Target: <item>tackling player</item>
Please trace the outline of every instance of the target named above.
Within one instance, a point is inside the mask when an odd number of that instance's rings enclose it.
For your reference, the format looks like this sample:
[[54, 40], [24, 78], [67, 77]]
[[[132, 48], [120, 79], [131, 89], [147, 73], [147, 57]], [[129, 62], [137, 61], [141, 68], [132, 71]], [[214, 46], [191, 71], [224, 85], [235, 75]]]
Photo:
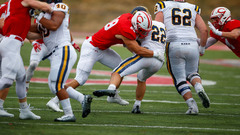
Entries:
[[[116, 68], [121, 61], [122, 61], [120, 55], [113, 50], [109, 48], [112, 46], [118, 44], [125, 44], [130, 51], [135, 53], [140, 56], [145, 57], [160, 57], [160, 53], [156, 51], [152, 51], [145, 48], [139, 46], [136, 40], [137, 37], [142, 38], [146, 37], [149, 32], [150, 32], [152, 24], [152, 20], [150, 15], [146, 12], [140, 11], [135, 14], [135, 16], [129, 13], [123, 14], [107, 24], [105, 26], [92, 36], [88, 38], [84, 41], [82, 45], [80, 58], [78, 62], [76, 76], [72, 82], [66, 84], [67, 89], [73, 89], [84, 84], [87, 80], [90, 73], [95, 63], [98, 62], [112, 69]], [[122, 105], [126, 105], [130, 104], [126, 101], [121, 99], [117, 92], [114, 97], [108, 98], [108, 102], [116, 102]]]
[[[138, 39], [139, 42], [142, 47], [147, 48], [151, 50], [159, 51], [162, 55], [161, 59], [153, 58], [148, 58], [140, 56], [136, 54], [133, 56], [128, 58], [123, 61], [114, 69], [112, 74], [111, 77], [110, 84], [107, 90], [102, 90], [94, 91], [93, 93], [94, 95], [99, 97], [105, 95], [110, 96], [114, 96], [118, 91], [117, 90], [119, 87], [124, 76], [125, 76], [138, 72], [137, 79], [136, 96], [136, 100], [133, 106], [132, 113], [141, 113], [140, 108], [142, 99], [143, 99], [146, 89], [146, 80], [159, 70], [162, 66], [164, 62], [165, 43], [166, 37], [165, 30], [165, 26], [162, 22], [153, 21], [151, 30], [146, 37], [142, 39]], [[130, 12], [134, 15], [138, 11], [148, 11], [146, 7], [141, 6], [139, 6], [135, 8]]]
[[27, 102], [26, 90], [25, 81], [25, 71], [22, 59], [20, 54], [20, 50], [24, 40], [30, 28], [31, 22], [30, 17], [28, 13], [31, 8], [39, 9], [49, 13], [53, 12], [52, 11], [51, 7], [45, 3], [33, 0], [9, 0], [4, 24], [3, 29], [2, 29], [4, 37], [0, 44], [0, 54], [2, 58], [2, 77], [0, 80], [0, 91], [13, 85], [14, 80], [16, 80], [16, 92], [19, 99], [20, 111], [19, 119], [40, 119], [41, 117], [36, 115], [31, 111]]
[[[167, 59], [167, 68], [169, 72], [172, 77], [173, 81], [178, 92], [183, 98], [186, 102], [188, 106], [188, 111], [187, 109], [186, 114], [194, 115], [198, 114], [198, 107], [195, 101], [192, 96], [191, 90], [186, 81], [189, 81], [202, 101], [203, 106], [207, 109], [210, 105], [210, 101], [202, 85], [200, 76], [198, 72], [199, 56], [199, 51], [201, 56], [202, 54], [203, 56], [205, 47], [208, 34], [207, 28], [200, 14], [201, 11], [200, 7], [189, 3], [185, 2], [185, 0], [169, 0], [156, 3], [155, 8], [155, 20], [159, 21], [164, 23], [166, 27], [167, 43], [166, 51]], [[197, 39], [197, 35], [195, 31], [195, 27], [199, 30], [200, 34], [200, 49], [198, 46]]]
[[240, 57], [240, 21], [235, 19], [231, 19], [231, 14], [230, 10], [225, 7], [216, 7], [211, 13], [210, 20], [211, 18], [212, 23], [210, 22], [208, 22], [210, 29], [210, 36], [207, 41], [206, 48], [207, 48], [214, 44], [218, 41], [220, 41], [226, 45], [229, 46], [227, 47], [233, 51], [231, 52], [234, 52], [236, 56]]

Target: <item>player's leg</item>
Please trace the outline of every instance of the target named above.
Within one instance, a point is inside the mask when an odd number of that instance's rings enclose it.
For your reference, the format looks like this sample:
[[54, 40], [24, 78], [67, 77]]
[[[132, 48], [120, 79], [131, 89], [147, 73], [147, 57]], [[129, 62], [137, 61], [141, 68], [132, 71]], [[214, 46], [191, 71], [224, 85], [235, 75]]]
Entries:
[[[3, 105], [6, 98], [8, 94], [9, 90], [9, 88], [4, 88], [6, 89], [0, 90], [0, 117], [14, 117], [14, 115], [10, 113], [9, 113], [5, 110], [4, 109]], [[2, 75], [1, 68], [1, 55], [0, 57], [0, 79]]]
[[[111, 93], [106, 95], [109, 95], [106, 100], [110, 103], [117, 103], [121, 105], [128, 105], [129, 103], [128, 101], [124, 100], [120, 97], [118, 89], [122, 81], [123, 77], [119, 73], [115, 72], [113, 72], [111, 76], [110, 82], [108, 88], [106, 92], [110, 92]], [[106, 49], [105, 51], [104, 49], [104, 54], [102, 58], [102, 59], [99, 60], [99, 62], [108, 67], [112, 69], [116, 68], [121, 62], [122, 61], [120, 55], [113, 50], [111, 49]]]
[[[186, 113], [187, 114], [198, 114], [198, 108], [196, 103], [192, 96], [191, 90], [189, 86], [186, 81], [186, 74], [185, 67], [186, 63], [184, 54], [185, 53], [181, 51], [184, 51], [181, 47], [180, 43], [174, 42], [167, 45], [166, 53], [167, 57], [167, 68], [169, 73], [172, 77], [174, 84], [178, 92], [183, 98], [187, 104], [188, 105], [188, 109]], [[188, 49], [186, 48], [185, 48], [186, 50]], [[188, 46], [183, 46], [186, 47]]]
[[41, 119], [41, 117], [37, 115], [36, 115], [30, 110], [30, 106], [27, 104], [26, 87], [26, 83], [25, 85], [26, 79], [26, 74], [23, 62], [21, 57], [19, 53], [19, 57], [17, 58], [18, 64], [14, 67], [18, 69], [17, 75], [16, 78], [16, 92], [19, 99], [20, 108], [20, 112], [19, 117], [21, 119]]
[[74, 116], [69, 98], [69, 95], [65, 89], [62, 88], [65, 86], [63, 86], [69, 73], [68, 69], [69, 61], [71, 54], [71, 53], [69, 50], [69, 46], [64, 46], [64, 47], [57, 49], [54, 53], [54, 54], [49, 57], [51, 66], [50, 73], [48, 79], [48, 81], [49, 87], [53, 94], [56, 94], [58, 98], [63, 109], [64, 115], [61, 117], [55, 119], [55, 121], [66, 122], [75, 122], [76, 120], [75, 116]]
[[208, 108], [210, 105], [210, 101], [202, 85], [201, 77], [200, 76], [198, 72], [199, 57], [198, 50], [198, 45], [193, 43], [192, 46], [191, 52], [187, 58], [186, 68], [187, 76], [188, 81], [191, 83], [202, 102], [202, 105], [206, 108]]
[[140, 109], [142, 100], [144, 96], [146, 89], [146, 80], [154, 74], [159, 71], [159, 69], [163, 66], [163, 62], [160, 61], [154, 58], [145, 58], [142, 60], [143, 64], [142, 62], [143, 66], [145, 63], [145, 68], [144, 68], [138, 72], [137, 79], [138, 77], [137, 81], [136, 94], [136, 98], [135, 102], [133, 106], [132, 113], [141, 113]]
[[40, 62], [44, 56], [46, 56], [48, 52], [47, 47], [43, 44], [41, 44], [41, 50], [38, 52], [35, 51], [34, 48], [32, 48], [30, 58], [30, 63], [26, 71], [26, 86], [27, 90], [29, 89], [29, 85], [30, 81], [34, 74], [34, 72]]

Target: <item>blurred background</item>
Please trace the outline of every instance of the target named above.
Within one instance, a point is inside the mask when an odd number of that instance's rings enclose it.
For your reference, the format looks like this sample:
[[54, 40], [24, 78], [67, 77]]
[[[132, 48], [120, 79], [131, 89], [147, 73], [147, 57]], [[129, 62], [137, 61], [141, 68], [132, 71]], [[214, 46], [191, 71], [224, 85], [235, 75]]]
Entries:
[[[91, 34], [96, 32], [100, 29], [107, 23], [122, 14], [125, 13], [129, 12], [134, 8], [141, 5], [147, 7], [149, 10], [151, 14], [153, 19], [155, 18], [153, 10], [154, 10], [154, 5], [158, 2], [162, 0], [63, 0], [63, 2], [67, 4], [70, 8], [70, 17], [71, 19], [70, 28], [73, 34], [77, 36], [86, 35], [91, 35]], [[187, 2], [200, 6], [202, 10], [201, 15], [206, 23], [209, 19], [210, 14], [213, 9], [217, 7], [222, 6], [226, 7], [230, 10], [232, 14], [232, 18], [240, 20], [240, 0], [186, 0]], [[0, 0], [0, 3], [3, 3], [7, 0]]]
[[[124, 13], [130, 12], [133, 8], [140, 5], [145, 6], [148, 8], [151, 14], [153, 19], [155, 18], [153, 10], [156, 3], [160, 1], [161, 0], [62, 0], [66, 3], [67, 3], [70, 8], [70, 14], [71, 20], [70, 29], [76, 34], [75, 32], [84, 32], [85, 34], [98, 32], [97, 31], [100, 29], [108, 22], [120, 15]], [[209, 18], [210, 14], [213, 9], [217, 7], [222, 6], [226, 7], [230, 10], [232, 14], [232, 18], [240, 20], [240, 0], [187, 0], [187, 2], [200, 6], [202, 10], [201, 15], [206, 23], [206, 25]]]

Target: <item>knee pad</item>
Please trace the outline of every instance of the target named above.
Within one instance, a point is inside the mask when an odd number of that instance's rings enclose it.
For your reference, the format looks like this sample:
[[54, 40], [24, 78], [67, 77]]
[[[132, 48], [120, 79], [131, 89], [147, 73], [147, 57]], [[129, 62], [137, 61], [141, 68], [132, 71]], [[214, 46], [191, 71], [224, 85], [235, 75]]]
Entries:
[[191, 89], [187, 83], [186, 81], [183, 81], [181, 82], [177, 85], [176, 86], [178, 93], [183, 96], [184, 95], [188, 92], [192, 90]]
[[187, 76], [187, 79], [190, 83], [193, 79], [197, 78], [200, 78], [201, 79], [200, 75], [197, 73], [193, 73]]

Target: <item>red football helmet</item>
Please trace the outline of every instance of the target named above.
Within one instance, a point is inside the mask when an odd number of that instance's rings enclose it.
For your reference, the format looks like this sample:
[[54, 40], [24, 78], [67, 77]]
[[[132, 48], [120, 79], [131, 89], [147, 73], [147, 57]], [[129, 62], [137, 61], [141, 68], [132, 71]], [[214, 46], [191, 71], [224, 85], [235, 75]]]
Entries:
[[152, 21], [151, 14], [150, 16], [147, 12], [143, 11], [139, 11], [135, 13], [131, 20], [133, 28], [134, 28], [136, 34], [138, 34], [138, 37], [141, 39], [147, 36], [148, 34], [151, 30], [152, 25]]
[[210, 19], [214, 22], [211, 23], [216, 27], [214, 28], [219, 28], [227, 22], [231, 20], [231, 15], [230, 10], [225, 7], [218, 7], [214, 9], [211, 13]]

